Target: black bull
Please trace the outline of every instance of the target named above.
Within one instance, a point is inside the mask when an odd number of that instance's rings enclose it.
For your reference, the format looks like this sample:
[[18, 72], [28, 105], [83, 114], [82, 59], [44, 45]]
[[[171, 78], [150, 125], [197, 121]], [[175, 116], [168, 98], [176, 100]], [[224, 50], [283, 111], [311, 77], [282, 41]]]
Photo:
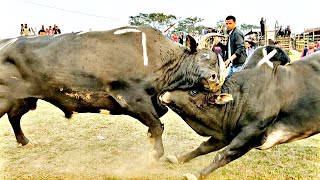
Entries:
[[31, 109], [36, 108], [37, 99], [42, 99], [58, 107], [65, 113], [65, 117], [70, 118], [73, 112], [87, 112], [98, 113], [102, 110], [107, 110], [112, 114], [124, 114], [129, 115], [137, 119], [149, 128], [148, 136], [155, 147], [152, 153], [157, 160], [164, 154], [162, 139], [163, 125], [159, 119], [168, 109], [158, 101], [158, 96], [166, 90], [179, 89], [188, 89], [192, 87], [210, 87], [214, 89], [220, 85], [219, 66], [217, 55], [208, 50], [203, 49], [197, 50], [193, 37], [187, 36], [187, 47], [172, 42], [167, 38], [163, 36], [161, 32], [151, 28], [124, 27], [114, 30], [97, 32], [77, 33], [39, 37], [22, 37], [0, 41], [0, 117], [7, 113], [18, 143], [24, 146], [30, 144], [28, 139], [24, 135], [20, 126], [20, 118]]
[[[180, 163], [187, 162], [196, 157], [222, 149], [215, 157], [213, 162], [207, 167], [193, 174], [186, 174], [187, 178], [194, 179], [206, 177], [214, 170], [227, 164], [243, 155], [253, 148], [261, 149], [261, 150], [270, 148], [278, 144], [291, 142], [297, 140], [309, 137], [320, 132], [320, 53], [316, 53], [307, 57], [287, 65], [283, 66], [288, 60], [282, 51], [278, 49], [276, 55], [270, 60], [273, 62], [258, 64], [262, 58], [262, 48], [258, 48], [247, 61], [244, 67], [241, 71], [234, 73], [231, 77], [227, 79], [222, 87], [222, 93], [218, 95], [210, 93], [193, 91], [184, 91], [178, 90], [165, 93], [159, 98], [174, 111], [178, 113], [187, 124], [200, 135], [205, 136], [210, 136], [209, 140], [201, 144], [198, 148], [191, 152], [183, 155], [171, 156], [167, 156], [171, 162]], [[273, 48], [268, 46], [266, 51], [270, 52]]]

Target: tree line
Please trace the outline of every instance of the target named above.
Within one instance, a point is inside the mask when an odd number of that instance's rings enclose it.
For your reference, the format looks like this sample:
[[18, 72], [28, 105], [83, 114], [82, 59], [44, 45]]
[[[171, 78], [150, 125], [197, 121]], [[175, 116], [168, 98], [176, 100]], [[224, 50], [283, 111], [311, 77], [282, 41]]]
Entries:
[[[207, 27], [201, 24], [204, 20], [205, 19], [195, 16], [196, 17], [179, 18], [179, 19], [174, 15], [169, 14], [169, 15], [162, 13], [152, 13], [148, 14], [144, 13], [140, 13], [137, 15], [133, 16], [129, 16], [129, 24], [133, 26], [150, 26], [154, 28], [158, 29], [163, 32], [168, 28], [172, 26], [175, 26], [169, 31], [182, 31], [192, 33], [198, 32], [199, 33], [204, 29], [212, 28], [216, 28], [217, 31], [221, 31], [225, 29], [225, 27], [224, 20], [222, 19], [216, 22], [216, 27]], [[260, 27], [256, 25], [246, 24], [240, 24], [240, 26], [239, 26], [241, 30], [250, 30], [254, 28], [258, 28]]]

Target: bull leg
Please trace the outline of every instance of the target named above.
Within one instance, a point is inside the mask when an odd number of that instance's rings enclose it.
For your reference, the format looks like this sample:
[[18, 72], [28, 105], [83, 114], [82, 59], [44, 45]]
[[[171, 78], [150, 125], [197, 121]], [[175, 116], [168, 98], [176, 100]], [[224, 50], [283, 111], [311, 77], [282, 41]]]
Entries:
[[0, 99], [0, 109], [1, 107], [0, 112], [0, 118], [6, 113], [7, 113], [11, 106], [8, 100], [2, 99]]
[[189, 161], [199, 156], [203, 155], [219, 150], [227, 145], [227, 143], [225, 142], [212, 137], [210, 139], [202, 143], [201, 144], [198, 148], [190, 152], [180, 156], [173, 155], [167, 156], [168, 160], [172, 163], [184, 163]]
[[[150, 142], [153, 146], [153, 150], [150, 152], [155, 160], [159, 160], [163, 156], [164, 152], [163, 144], [162, 139], [162, 134], [164, 129], [163, 125], [160, 120], [157, 112], [154, 106], [151, 96], [145, 94], [145, 90], [140, 91], [139, 89], [135, 88], [128, 88], [125, 92], [121, 91], [113, 91], [109, 93], [118, 103], [123, 109], [124, 114], [126, 114], [137, 119], [149, 128], [147, 136]], [[135, 94], [135, 97], [133, 97], [129, 94]]]
[[238, 134], [225, 149], [218, 153], [215, 157], [213, 162], [207, 167], [194, 174], [186, 174], [187, 179], [201, 179], [207, 176], [212, 172], [217, 169], [223, 166], [240, 157], [245, 154], [253, 148], [259, 146], [261, 143], [263, 131], [259, 128], [255, 127], [251, 127], [249, 128], [245, 128], [246, 130]]
[[17, 142], [17, 143], [22, 145], [23, 146], [33, 146], [30, 142], [25, 136], [21, 128], [20, 121], [21, 121], [21, 117], [31, 109], [34, 109], [35, 107], [36, 99], [35, 101], [31, 100], [30, 102], [27, 100], [19, 100], [15, 102], [14, 103], [14, 104], [7, 114], [12, 127], [14, 131]]
[[[155, 160], [159, 160], [162, 155], [163, 157], [164, 151], [162, 139], [162, 135], [164, 128], [164, 127], [159, 118], [158, 119], [155, 111], [153, 115], [152, 114], [145, 112], [143, 113], [139, 112], [139, 114], [136, 114], [132, 115], [131, 113], [131, 116], [137, 119], [141, 122], [148, 127], [149, 127], [147, 136], [150, 144], [153, 145], [153, 148], [151, 152], [152, 155]], [[135, 111], [135, 112], [136, 113], [138, 110]], [[139, 109], [140, 111], [142, 110], [140, 109]]]

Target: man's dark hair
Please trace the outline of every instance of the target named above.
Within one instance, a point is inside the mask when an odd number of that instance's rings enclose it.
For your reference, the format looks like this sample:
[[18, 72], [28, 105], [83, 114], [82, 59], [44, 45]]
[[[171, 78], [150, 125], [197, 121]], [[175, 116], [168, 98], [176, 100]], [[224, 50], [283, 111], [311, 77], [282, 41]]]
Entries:
[[234, 16], [230, 15], [226, 17], [226, 20], [234, 20], [232, 21], [236, 22], [236, 18]]

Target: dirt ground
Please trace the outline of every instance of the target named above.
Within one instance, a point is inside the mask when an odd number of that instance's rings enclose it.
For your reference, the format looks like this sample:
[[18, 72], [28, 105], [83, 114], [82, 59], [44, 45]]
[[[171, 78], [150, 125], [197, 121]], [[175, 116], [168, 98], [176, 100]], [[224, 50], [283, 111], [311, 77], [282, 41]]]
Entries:
[[[31, 149], [22, 148], [17, 146], [13, 132], [6, 116], [0, 118], [0, 179], [131, 179], [183, 179], [183, 174], [201, 169], [213, 161], [214, 153], [197, 158], [188, 163], [177, 165], [170, 164], [165, 157], [170, 154], [187, 152], [195, 148], [207, 138], [198, 136], [179, 116], [172, 112], [167, 113], [161, 120], [166, 125], [163, 137], [165, 154], [158, 163], [152, 164], [148, 163], [148, 153], [151, 147], [147, 142], [147, 128], [135, 119], [127, 116], [111, 116], [96, 114], [77, 114], [70, 120], [64, 119], [62, 111], [43, 101], [39, 101], [37, 110], [27, 113], [22, 119], [22, 127], [27, 137], [34, 143], [35, 147]], [[280, 145], [266, 151], [253, 150], [241, 158], [212, 173], [208, 179], [308, 179], [320, 179], [320, 134], [307, 139], [288, 144]]]

